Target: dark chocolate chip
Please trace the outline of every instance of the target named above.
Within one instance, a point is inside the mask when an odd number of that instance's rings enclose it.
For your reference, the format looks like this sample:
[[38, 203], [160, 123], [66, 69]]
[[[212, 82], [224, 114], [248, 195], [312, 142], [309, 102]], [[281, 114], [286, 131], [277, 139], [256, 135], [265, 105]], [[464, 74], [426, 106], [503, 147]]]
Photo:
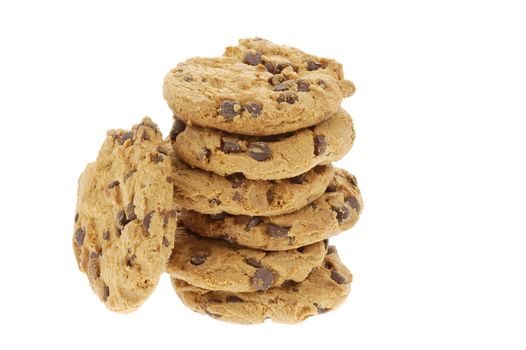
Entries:
[[157, 151], [161, 154], [167, 156], [168, 156], [168, 154], [169, 152], [165, 149], [161, 147], [158, 147]]
[[245, 260], [246, 264], [247, 264], [253, 267], [257, 268], [261, 268], [262, 266], [259, 261], [258, 261], [254, 258], [246, 258]]
[[158, 163], [162, 161], [163, 161], [164, 157], [162, 154], [158, 154], [154, 156], [152, 160], [153, 160], [153, 162], [157, 164]]
[[323, 68], [323, 64], [322, 63], [310, 60], [307, 60], [307, 70], [310, 71], [319, 70], [317, 69]]
[[208, 302], [213, 303], [219, 304], [224, 302], [222, 300], [218, 298], [213, 297], [209, 299]]
[[119, 184], [120, 184], [118, 180], [116, 180], [112, 181], [112, 182], [108, 184], [108, 188], [111, 189], [117, 186], [119, 186]]
[[136, 256], [134, 253], [133, 255], [132, 255], [128, 257], [127, 256], [126, 263], [128, 267], [133, 267], [135, 265], [135, 261], [137, 257]]
[[278, 74], [282, 72], [286, 67], [292, 66], [292, 64], [288, 63], [278, 63], [274, 68], [274, 74]]
[[325, 136], [320, 134], [321, 135], [316, 135], [314, 138], [314, 155], [317, 156], [324, 153], [326, 151], [327, 141], [326, 143], [326, 138]]
[[350, 196], [345, 199], [345, 201], [346, 203], [357, 212], [359, 212], [361, 208], [360, 204], [357, 198], [353, 196]]
[[170, 243], [170, 242], [164, 235], [163, 238], [162, 242], [163, 246], [168, 247], [169, 247]]
[[245, 301], [237, 296], [233, 295], [228, 295], [226, 298], [226, 302], [231, 303], [243, 302]]
[[179, 134], [183, 131], [185, 130], [186, 126], [184, 122], [180, 119], [174, 116], [174, 122], [171, 129], [170, 134], [170, 139], [173, 141], [175, 141], [178, 135]]
[[309, 85], [310, 87], [310, 83], [304, 80], [298, 79], [297, 81], [296, 79], [297, 89], [300, 92], [307, 92], [310, 90]]
[[118, 227], [116, 227], [116, 235], [117, 237], [121, 237], [122, 233], [121, 229]]
[[110, 236], [110, 235], [109, 231], [105, 231], [102, 236], [103, 240], [108, 240]]
[[277, 85], [283, 82], [289, 80], [282, 74], [276, 74], [269, 78], [268, 81], [271, 85]]
[[126, 140], [130, 139], [133, 145], [133, 132], [127, 132], [123, 134], [122, 134], [119, 139], [119, 142], [122, 146], [126, 141]]
[[293, 104], [298, 101], [298, 95], [292, 92], [288, 92], [282, 94], [278, 97], [277, 102], [280, 103], [286, 102], [290, 104]]
[[221, 141], [221, 145], [220, 149], [225, 153], [238, 153], [243, 152], [242, 146], [238, 144], [237, 140], [231, 139], [222, 139]]
[[258, 52], [247, 52], [244, 57], [244, 63], [249, 65], [256, 66], [260, 64], [261, 62], [261, 54]]
[[274, 65], [270, 62], [266, 62], [264, 63], [266, 70], [267, 68], [267, 71], [273, 74], [275, 73], [274, 69]]
[[144, 229], [148, 234], [149, 232], [150, 223], [154, 213], [152, 210], [151, 212], [147, 213], [144, 217], [142, 224]]
[[290, 228], [290, 227], [279, 226], [274, 224], [268, 224], [267, 227], [267, 232], [271, 237], [276, 238], [281, 238], [287, 236], [289, 232]]
[[268, 189], [270, 190], [267, 190], [266, 195], [267, 203], [270, 204], [273, 202], [274, 197], [274, 193], [272, 189]]
[[261, 104], [254, 102], [250, 102], [246, 104], [245, 107], [248, 113], [254, 118], [256, 118], [260, 116], [263, 108]]
[[234, 174], [227, 175], [226, 178], [232, 185], [232, 188], [238, 188], [245, 184], [246, 182], [246, 177], [241, 173], [232, 173]]
[[226, 241], [230, 243], [235, 244], [237, 243], [236, 239], [233, 238], [229, 236], [224, 235], [226, 236], [221, 236], [219, 237]]
[[343, 275], [336, 271], [331, 271], [331, 279], [335, 281], [336, 283], [341, 284], [347, 284], [348, 282], [346, 278]]
[[252, 279], [252, 283], [256, 291], [261, 291], [268, 290], [272, 285], [274, 281], [274, 277], [273, 273], [269, 270], [263, 267], [259, 268], [258, 268], [255, 274]]
[[317, 309], [318, 314], [322, 314], [327, 312], [331, 310], [330, 308], [324, 308], [319, 305], [320, 304], [315, 303], [314, 305]]
[[326, 171], [327, 167], [328, 166], [323, 165], [319, 165], [315, 167], [314, 170], [317, 174], [322, 174]]
[[163, 219], [163, 223], [164, 227], [166, 227], [171, 217], [172, 218], [177, 219], [177, 210], [173, 209], [172, 210], [164, 211], [162, 213]]
[[327, 249], [327, 254], [332, 254], [336, 252], [336, 247], [334, 246], [329, 246]]
[[75, 224], [78, 220], [79, 218], [79, 213], [77, 212], [75, 215], [74, 220]]
[[305, 251], [305, 246], [301, 246], [303, 247], [299, 247], [296, 249], [298, 252], [303, 254]]
[[103, 293], [103, 301], [106, 302], [110, 294], [110, 290], [108, 286], [104, 286]]
[[129, 223], [129, 221], [127, 218], [124, 210], [119, 210], [116, 215], [116, 220], [118, 224], [121, 228], [125, 226], [125, 225]]
[[202, 157], [206, 160], [210, 159], [211, 154], [211, 150], [207, 148], [203, 148], [201, 151]]
[[223, 101], [220, 106], [220, 113], [225, 119], [230, 120], [241, 113], [241, 107], [238, 102], [232, 101]]
[[300, 174], [300, 175], [290, 178], [289, 181], [294, 184], [304, 184], [306, 180], [306, 178], [305, 174]]
[[327, 193], [331, 193], [336, 192], [337, 188], [337, 187], [335, 183], [330, 183], [327, 187], [325, 191]]
[[263, 222], [263, 219], [264, 218], [255, 216], [256, 217], [251, 217], [251, 218], [245, 227], [245, 231], [249, 231], [254, 227], [258, 226], [259, 225]]
[[287, 91], [290, 87], [288, 83], [284, 82], [279, 84], [278, 84], [273, 87], [273, 91]]
[[209, 215], [210, 220], [218, 221], [223, 220], [227, 217], [228, 214], [224, 212], [222, 212], [218, 214], [213, 214]]
[[333, 264], [328, 261], [325, 261], [324, 266], [326, 269], [331, 270], [334, 268]]
[[137, 217], [134, 211], [135, 207], [136, 206], [132, 203], [134, 202], [130, 202], [127, 206], [125, 211], [127, 219], [130, 221], [135, 220]]
[[240, 193], [239, 192], [235, 192], [232, 198], [234, 201], [239, 203], [239, 201], [240, 203], [242, 198]]
[[336, 212], [336, 217], [338, 221], [339, 225], [340, 224], [348, 220], [350, 216], [350, 212], [348, 208], [344, 205], [343, 204], [338, 206], [333, 206], [331, 209]]
[[263, 161], [268, 160], [271, 156], [272, 153], [270, 148], [266, 143], [258, 142], [252, 142], [249, 146], [249, 153], [250, 157], [257, 161]]
[[205, 262], [206, 262], [207, 257], [203, 255], [194, 255], [196, 256], [192, 256], [190, 259], [191, 264], [197, 266], [202, 264]]
[[216, 206], [222, 203], [221, 202], [219, 199], [215, 198], [214, 198], [210, 200], [209, 199], [209, 204], [212, 206]]

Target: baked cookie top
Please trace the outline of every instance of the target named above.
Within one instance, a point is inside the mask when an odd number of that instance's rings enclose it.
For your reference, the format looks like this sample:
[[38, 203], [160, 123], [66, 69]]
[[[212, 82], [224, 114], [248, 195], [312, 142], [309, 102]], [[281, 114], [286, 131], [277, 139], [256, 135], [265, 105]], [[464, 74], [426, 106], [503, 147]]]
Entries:
[[268, 136], [251, 136], [231, 134], [219, 130], [194, 126], [183, 126], [179, 120], [175, 121], [171, 133], [177, 155], [184, 161], [192, 166], [223, 176], [241, 172], [247, 179], [273, 180], [293, 177], [303, 174], [318, 165], [325, 165], [342, 158], [351, 148], [354, 141], [355, 135], [352, 119], [342, 108], [337, 113], [327, 120], [311, 127], [284, 134]]
[[352, 95], [355, 89], [350, 81], [344, 80], [341, 64], [333, 60], [314, 56], [288, 46], [278, 45], [262, 39], [241, 39], [238, 46], [227, 48], [223, 57], [210, 58], [198, 57], [182, 62], [169, 72], [165, 78], [163, 90], [164, 96], [175, 116], [183, 120], [188, 124], [215, 128], [234, 133], [249, 135], [272, 135], [296, 130], [314, 125], [328, 118], [337, 111], [343, 98]]
[[352, 281], [352, 275], [340, 260], [334, 247], [330, 246], [326, 257], [322, 265], [314, 271], [302, 282], [289, 282], [280, 287], [258, 292], [238, 293], [219, 291], [213, 291], [196, 287], [183, 281], [172, 278], [172, 284], [176, 292], [186, 306], [193, 310], [223, 321], [245, 324], [261, 323], [268, 318], [275, 322], [292, 324], [300, 322], [311, 316], [324, 313], [337, 308], [347, 297], [350, 292], [350, 285]]
[[291, 213], [269, 217], [237, 215], [239, 216], [225, 215], [220, 217], [207, 215], [192, 211], [183, 211], [181, 216], [183, 224], [191, 230], [203, 236], [224, 239], [251, 248], [275, 251], [292, 249], [323, 240], [351, 228], [358, 220], [363, 208], [363, 203], [355, 177], [342, 169], [335, 168], [335, 174], [324, 194], [308, 205], [297, 211]]
[[121, 130], [113, 130], [109, 131], [95, 162], [88, 165], [80, 177], [79, 181], [73, 240], [73, 248], [80, 270], [86, 274], [93, 290], [111, 311], [128, 312], [140, 306], [153, 291], [165, 267], [173, 247], [176, 224], [176, 216], [173, 199], [173, 185], [168, 179], [173, 172], [172, 163], [173, 154], [170, 145], [164, 141], [157, 127], [148, 117], [139, 124], [134, 126], [131, 131]]
[[326, 246], [324, 241], [292, 250], [276, 252], [270, 252], [246, 248], [221, 240], [201, 237], [192, 233], [181, 226], [176, 233], [174, 250], [167, 266], [167, 271], [172, 277], [183, 280], [195, 286], [207, 289], [240, 292], [260, 291], [279, 286], [286, 281], [292, 281], [299, 282], [304, 280], [312, 270], [320, 266], [326, 254]]

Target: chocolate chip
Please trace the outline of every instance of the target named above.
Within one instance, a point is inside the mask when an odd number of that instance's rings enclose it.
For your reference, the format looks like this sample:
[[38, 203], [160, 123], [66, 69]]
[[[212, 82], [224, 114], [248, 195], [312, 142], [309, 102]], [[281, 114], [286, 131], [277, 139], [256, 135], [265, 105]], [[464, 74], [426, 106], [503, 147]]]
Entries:
[[273, 91], [286, 91], [291, 87], [285, 82], [283, 82], [273, 87]]
[[269, 270], [263, 267], [262, 268], [258, 268], [255, 274], [252, 279], [252, 283], [256, 291], [262, 291], [267, 290], [271, 287], [273, 282], [274, 282], [274, 277], [273, 273]]
[[162, 154], [158, 154], [154, 156], [152, 160], [153, 160], [153, 162], [157, 164], [157, 163], [161, 162], [164, 158]]
[[118, 227], [116, 227], [116, 236], [119, 237], [121, 236], [122, 232], [120, 228]]
[[228, 214], [224, 212], [222, 212], [218, 214], [213, 214], [209, 215], [210, 220], [218, 221], [223, 220], [227, 217]]
[[118, 180], [116, 180], [112, 181], [112, 182], [108, 184], [108, 188], [111, 189], [117, 186], [119, 186], [119, 184], [120, 184]]
[[305, 251], [305, 246], [301, 246], [303, 247], [299, 247], [296, 249], [298, 252], [303, 254]]
[[328, 239], [324, 239], [323, 241], [326, 252], [328, 250], [328, 246], [329, 242]]
[[222, 300], [218, 298], [213, 297], [209, 299], [208, 302], [213, 303], [219, 304], [224, 302]]
[[256, 66], [260, 64], [261, 62], [261, 54], [258, 52], [247, 52], [244, 57], [244, 63], [249, 65]]
[[334, 267], [332, 263], [328, 261], [325, 261], [324, 263], [324, 267], [329, 270], [332, 270]]
[[327, 141], [326, 143], [326, 138], [325, 136], [320, 134], [321, 135], [316, 135], [314, 138], [314, 155], [317, 156], [324, 153], [326, 151]]
[[298, 79], [297, 81], [296, 79], [297, 89], [300, 92], [307, 92], [310, 90], [309, 85], [310, 87], [310, 83], [304, 80]]
[[234, 201], [239, 203], [239, 201], [240, 203], [242, 198], [240, 193], [239, 192], [235, 192], [232, 198]]
[[197, 266], [202, 264], [205, 262], [206, 262], [207, 257], [202, 255], [194, 255], [196, 256], [192, 256], [190, 259], [191, 264]]
[[75, 215], [74, 219], [74, 223], [78, 223], [77, 222], [79, 218], [79, 214], [78, 211]]
[[179, 134], [183, 131], [185, 130], [186, 126], [184, 122], [180, 119], [174, 116], [174, 122], [171, 129], [170, 134], [170, 139], [173, 141], [175, 141], [178, 135]]
[[202, 157], [206, 160], [210, 159], [211, 154], [211, 150], [207, 148], [203, 148], [201, 151]]
[[249, 231], [254, 227], [258, 226], [259, 225], [263, 222], [263, 218], [261, 217], [259, 217], [255, 216], [257, 217], [252, 217], [246, 225], [245, 227], [245, 231]]
[[318, 79], [317, 84], [323, 88], [325, 89], [327, 86], [326, 82], [324, 80], [320, 79]]
[[127, 132], [123, 134], [122, 134], [119, 139], [119, 142], [122, 146], [126, 141], [126, 140], [130, 139], [133, 145], [133, 139], [132, 141], [133, 136], [133, 132]]
[[118, 224], [121, 228], [125, 226], [125, 225], [129, 223], [129, 221], [126, 216], [124, 210], [119, 210], [116, 215], [116, 220]]
[[144, 229], [148, 234], [149, 232], [150, 223], [154, 213], [152, 210], [151, 212], [147, 213], [144, 218], [142, 224]]
[[135, 206], [132, 201], [127, 205], [126, 210], [126, 216], [129, 221], [135, 220], [137, 217], [134, 211], [135, 207]]
[[186, 76], [182, 79], [186, 82], [192, 82], [193, 80], [194, 79], [190, 76]]
[[278, 74], [282, 72], [286, 67], [292, 66], [292, 64], [288, 63], [278, 63], [274, 68], [274, 74]]
[[348, 282], [346, 278], [338, 272], [336, 271], [331, 271], [331, 279], [335, 281], [336, 283], [341, 284], [347, 284]]
[[264, 63], [266, 70], [267, 68], [267, 71], [273, 74], [275, 73], [274, 69], [274, 65], [270, 62], [266, 62]]
[[144, 131], [141, 136], [141, 142], [144, 141], [149, 141], [150, 139], [150, 138], [149, 134], [145, 131]]
[[360, 204], [357, 198], [353, 196], [350, 196], [345, 199], [345, 201], [346, 203], [357, 212], [359, 212], [361, 208]]
[[212, 206], [216, 206], [222, 203], [221, 202], [219, 199], [215, 198], [214, 198], [210, 200], [209, 199], [209, 204]]
[[271, 85], [277, 85], [283, 82], [289, 80], [282, 74], [276, 74], [269, 78], [268, 81]]
[[310, 60], [307, 60], [307, 70], [310, 71], [319, 70], [317, 69], [323, 68], [323, 64], [322, 63]]
[[304, 184], [306, 180], [306, 178], [305, 174], [300, 174], [300, 175], [290, 178], [289, 181], [294, 184]]
[[93, 250], [90, 254], [90, 259], [94, 259], [98, 257], [98, 253], [94, 251]]
[[102, 236], [103, 240], [108, 240], [110, 236], [110, 235], [109, 231], [105, 231]]
[[245, 301], [237, 296], [233, 295], [228, 295], [226, 298], [226, 302], [231, 303], [243, 302]]
[[282, 94], [277, 98], [277, 102], [280, 103], [286, 102], [290, 104], [293, 104], [298, 101], [298, 97], [295, 93], [291, 92], [287, 92], [287, 93]]
[[331, 209], [336, 212], [336, 217], [338, 221], [339, 225], [340, 224], [348, 220], [350, 216], [350, 212], [348, 208], [344, 205], [340, 205], [338, 206], [333, 206]]
[[227, 139], [222, 139], [221, 141], [221, 145], [220, 149], [225, 153], [238, 153], [243, 152], [242, 146], [237, 143], [237, 140]]
[[246, 177], [241, 173], [232, 173], [234, 174], [227, 175], [226, 178], [231, 184], [234, 189], [240, 187], [246, 183]]
[[334, 246], [329, 246], [327, 249], [327, 254], [332, 254], [336, 252], [336, 247]]
[[270, 148], [267, 144], [260, 142], [252, 142], [249, 146], [249, 153], [250, 157], [257, 161], [263, 161], [268, 160], [271, 156], [272, 153]]
[[331, 310], [330, 308], [324, 308], [320, 306], [321, 305], [315, 303], [314, 305], [317, 309], [318, 314], [322, 314], [327, 312]]
[[106, 302], [110, 294], [110, 290], [108, 286], [104, 286], [103, 293], [103, 301]]
[[291, 246], [293, 245], [295, 241], [295, 237], [288, 237], [288, 245]]
[[136, 256], [134, 253], [133, 255], [132, 255], [128, 257], [127, 256], [126, 263], [128, 267], [133, 267], [135, 265], [135, 261], [137, 257]]
[[315, 167], [314, 170], [317, 174], [323, 174], [326, 170], [327, 168], [328, 167], [323, 165], [319, 165]]
[[268, 224], [267, 227], [267, 232], [271, 237], [276, 238], [281, 238], [287, 236], [289, 232], [290, 228], [290, 227], [279, 226], [274, 224]]
[[163, 246], [168, 247], [169, 247], [170, 243], [170, 242], [164, 235], [163, 238], [162, 242]]
[[232, 101], [223, 101], [220, 106], [220, 113], [225, 119], [230, 120], [241, 113], [241, 107], [238, 102]]
[[270, 204], [273, 202], [274, 197], [274, 193], [272, 189], [268, 189], [270, 190], [267, 190], [266, 195], [267, 203]]
[[254, 258], [246, 258], [245, 260], [246, 264], [247, 264], [253, 267], [257, 268], [261, 268], [262, 266], [259, 261], [258, 261]]
[[325, 191], [327, 193], [331, 193], [336, 192], [337, 188], [337, 187], [335, 183], [330, 183], [327, 187]]
[[162, 212], [163, 220], [163, 226], [165, 227], [167, 226], [170, 219], [171, 218], [177, 219], [177, 210], [173, 209], [172, 210], [164, 211]]
[[260, 116], [263, 108], [261, 104], [254, 102], [250, 102], [246, 104], [245, 107], [248, 113], [254, 118], [256, 118]]
[[167, 182], [169, 183], [173, 183], [173, 178], [171, 176], [167, 176], [166, 179]]
[[158, 147], [157, 151], [161, 154], [165, 156], [168, 156], [169, 153], [170, 152], [165, 149], [161, 147]]

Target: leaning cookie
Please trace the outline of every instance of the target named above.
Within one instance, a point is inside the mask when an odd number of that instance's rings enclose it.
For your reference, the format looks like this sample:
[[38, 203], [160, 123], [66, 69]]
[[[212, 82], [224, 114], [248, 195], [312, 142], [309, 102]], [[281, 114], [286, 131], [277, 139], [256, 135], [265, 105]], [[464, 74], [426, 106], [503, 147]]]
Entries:
[[222, 238], [250, 248], [274, 251], [287, 250], [318, 242], [351, 228], [357, 222], [362, 210], [363, 202], [354, 176], [341, 169], [336, 168], [334, 176], [325, 193], [316, 200], [298, 211], [283, 215], [266, 217], [256, 216], [238, 216], [224, 215], [220, 217], [207, 215], [192, 211], [183, 211], [181, 216], [183, 224], [191, 230], [203, 236], [217, 238]]
[[311, 316], [333, 310], [343, 303], [350, 292], [350, 287], [352, 276], [348, 269], [341, 262], [334, 247], [330, 246], [323, 264], [311, 274], [302, 282], [289, 282], [278, 288], [273, 288], [266, 291], [247, 293], [235, 293], [220, 291], [215, 291], [199, 288], [183, 281], [172, 278], [172, 284], [176, 292], [186, 306], [197, 312], [205, 314], [222, 321], [245, 324], [262, 323], [268, 318], [275, 322], [292, 324], [300, 322]]
[[229, 134], [218, 130], [198, 127], [185, 126], [176, 120], [172, 129], [171, 135], [177, 155], [184, 161], [192, 166], [223, 176], [241, 172], [247, 179], [274, 180], [295, 177], [308, 171], [317, 165], [329, 164], [342, 158], [351, 149], [355, 135], [351, 117], [342, 109], [327, 120], [311, 128], [303, 129], [287, 134], [264, 137], [253, 137]]
[[234, 292], [251, 292], [265, 290], [281, 285], [288, 280], [298, 282], [303, 281], [315, 267], [320, 266], [326, 254], [326, 246], [324, 241], [289, 251], [270, 252], [242, 247], [222, 240], [200, 237], [188, 231], [183, 226], [177, 229], [175, 240], [174, 249], [166, 270], [173, 278], [180, 279], [201, 288]]
[[172, 177], [174, 188], [174, 197], [176, 204], [184, 208], [207, 214], [215, 214], [220, 217], [225, 213], [237, 215], [277, 215], [291, 212], [299, 209], [321, 196], [325, 191], [334, 174], [332, 166], [318, 166], [304, 174], [292, 178], [274, 181], [254, 180], [248, 180], [240, 173], [233, 174], [225, 177], [191, 167], [176, 159], [176, 168]]
[[290, 47], [277, 45], [265, 40], [246, 39], [240, 41], [240, 46], [227, 48], [224, 57], [210, 58], [196, 57], [181, 63], [167, 74], [164, 81], [163, 94], [174, 115], [191, 125], [198, 125], [246, 135], [272, 135], [296, 130], [314, 125], [336, 113], [343, 98], [351, 95], [354, 91], [354, 86], [350, 81], [344, 80], [341, 65], [335, 61], [310, 55]]
[[109, 132], [96, 161], [88, 165], [80, 177], [79, 182], [73, 241], [73, 248], [80, 270], [86, 274], [93, 290], [111, 311], [128, 312], [140, 306], [153, 291], [165, 267], [173, 247], [176, 224], [176, 216], [173, 199], [173, 185], [167, 180], [173, 172], [171, 160], [173, 156], [170, 144], [164, 141], [158, 128], [149, 118], [145, 118], [141, 123], [133, 127], [131, 131], [115, 130]]

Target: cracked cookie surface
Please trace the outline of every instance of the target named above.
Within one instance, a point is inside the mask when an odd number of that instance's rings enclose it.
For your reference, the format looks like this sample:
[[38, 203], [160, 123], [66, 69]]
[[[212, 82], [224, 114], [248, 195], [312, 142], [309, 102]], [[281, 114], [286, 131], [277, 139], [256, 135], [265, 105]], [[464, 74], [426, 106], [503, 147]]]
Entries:
[[202, 236], [225, 239], [250, 248], [274, 251], [291, 249], [321, 241], [351, 228], [357, 222], [363, 207], [363, 203], [355, 177], [342, 169], [335, 168], [335, 174], [324, 194], [314, 201], [300, 210], [288, 214], [266, 217], [237, 215], [239, 216], [226, 215], [221, 218], [213, 217], [193, 211], [183, 211], [181, 215], [183, 224], [191, 230]]
[[342, 65], [333, 60], [310, 55], [292, 47], [277, 45], [262, 39], [241, 39], [238, 46], [227, 47], [223, 57], [211, 58], [196, 57], [179, 64], [167, 74], [164, 81], [163, 90], [164, 97], [175, 116], [184, 120], [188, 124], [214, 128], [234, 133], [249, 135], [271, 135], [289, 132], [314, 125], [328, 118], [338, 111], [342, 99], [353, 94], [355, 89], [353, 84], [343, 78]]
[[131, 131], [119, 130], [110, 130], [95, 162], [88, 165], [79, 178], [78, 191], [73, 240], [73, 247], [79, 269], [86, 274], [93, 290], [111, 311], [129, 312], [140, 306], [153, 291], [164, 269], [173, 247], [176, 224], [176, 214], [173, 201], [173, 185], [166, 179], [173, 173], [172, 162], [173, 154], [170, 144], [164, 141], [158, 128], [148, 117], [139, 124], [134, 126]]
[[262, 137], [255, 137], [231, 134], [218, 130], [193, 126], [183, 126], [179, 120], [175, 120], [171, 135], [177, 155], [185, 162], [192, 166], [224, 176], [236, 173], [242, 173], [247, 179], [274, 180], [294, 177], [304, 173], [318, 165], [327, 165], [342, 158], [351, 148], [355, 137], [355, 133], [351, 117], [341, 108], [337, 113], [327, 120], [315, 126], [285, 134]]
[[314, 271], [303, 282], [290, 282], [280, 287], [258, 292], [238, 293], [219, 291], [213, 291], [196, 287], [181, 280], [172, 278], [172, 284], [176, 292], [186, 306], [197, 312], [205, 314], [222, 321], [245, 324], [261, 323], [268, 318], [275, 322], [292, 324], [300, 322], [311, 316], [327, 312], [336, 308], [345, 300], [350, 292], [350, 285], [352, 281], [352, 275], [340, 260], [334, 247], [330, 246], [327, 254], [322, 265]]
[[166, 271], [174, 278], [183, 280], [195, 286], [207, 289], [237, 292], [249, 292], [265, 290], [282, 285], [286, 281], [302, 282], [313, 269], [320, 266], [326, 254], [326, 247], [325, 242], [320, 242], [307, 246], [286, 251], [271, 252], [246, 248], [221, 240], [201, 237], [194, 234], [183, 227], [178, 227], [175, 239], [175, 246], [171, 257], [167, 265]]

